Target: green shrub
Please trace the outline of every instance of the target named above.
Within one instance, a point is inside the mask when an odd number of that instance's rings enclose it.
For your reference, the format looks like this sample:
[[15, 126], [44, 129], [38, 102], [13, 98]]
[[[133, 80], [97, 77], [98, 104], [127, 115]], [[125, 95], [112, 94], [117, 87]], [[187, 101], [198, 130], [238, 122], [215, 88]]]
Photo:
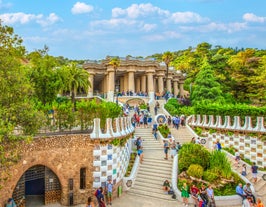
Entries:
[[225, 147], [222, 149], [228, 152], [233, 155], [235, 155], [235, 149], [232, 147], [227, 148], [229, 147], [227, 147]]
[[168, 125], [164, 124], [160, 125], [159, 124], [158, 129], [159, 131], [164, 138], [166, 138], [169, 133], [170, 133], [170, 129], [169, 129]]
[[227, 135], [230, 136], [234, 135], [234, 132], [230, 131], [229, 132], [228, 130]]
[[217, 130], [215, 129], [209, 129], [209, 133], [212, 134], [217, 132]]
[[197, 126], [194, 130], [195, 133], [199, 136], [201, 136], [202, 132], [202, 128], [198, 127]]
[[215, 150], [215, 151], [212, 152], [210, 158], [210, 168], [214, 173], [221, 174], [221, 176], [227, 179], [230, 179], [232, 175], [231, 163], [229, 161], [225, 153], [220, 151]]
[[188, 116], [196, 113], [194, 113], [194, 108], [190, 106], [179, 105], [181, 104], [179, 103], [178, 103], [177, 99], [170, 99], [164, 106], [164, 107], [172, 116], [179, 115], [179, 116], [183, 114], [184, 115]]
[[145, 104], [140, 104], [139, 107], [141, 109], [147, 109], [147, 105]]
[[179, 164], [178, 162], [179, 172], [181, 172], [187, 170], [190, 165], [193, 164], [197, 164], [203, 167], [204, 171], [209, 166], [210, 154], [210, 153], [206, 148], [201, 145], [197, 144], [187, 143], [189, 144], [184, 144], [180, 150], [179, 151]]
[[203, 174], [203, 180], [210, 182], [214, 182], [218, 177], [219, 179], [219, 175], [215, 173], [210, 170], [206, 170], [208, 171], [204, 171]]
[[196, 178], [200, 178], [201, 179], [203, 175], [203, 167], [197, 164], [191, 164], [188, 169], [187, 172], [188, 175]]

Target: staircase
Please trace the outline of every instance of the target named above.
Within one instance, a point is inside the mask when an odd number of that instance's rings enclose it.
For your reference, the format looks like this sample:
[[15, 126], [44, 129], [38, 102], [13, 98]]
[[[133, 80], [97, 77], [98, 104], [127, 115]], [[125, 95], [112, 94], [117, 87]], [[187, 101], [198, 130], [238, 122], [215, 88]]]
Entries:
[[127, 193], [135, 196], [139, 196], [162, 200], [168, 200], [175, 201], [171, 197], [171, 195], [165, 194], [162, 188], [163, 183], [167, 178], [171, 183], [172, 160], [164, 160], [164, 156], [163, 147], [158, 141], [154, 139], [151, 128], [135, 128], [135, 134], [137, 137], [141, 136], [143, 140], [144, 160], [140, 165], [136, 179], [134, 185]]
[[[263, 203], [265, 204], [266, 202], [266, 181], [264, 180], [263, 180], [262, 176], [258, 175], [258, 178], [256, 183], [253, 183], [252, 175], [251, 170], [249, 166], [247, 166], [247, 175], [246, 177], [250, 182], [253, 186], [255, 190], [256, 198], [261, 198]], [[241, 174], [242, 168], [242, 164], [237, 165], [233, 157], [230, 157], [231, 164], [232, 168], [240, 174]], [[266, 172], [265, 173], [266, 175]]]
[[[143, 141], [144, 156], [144, 160], [142, 164], [140, 164], [139, 170], [134, 184], [132, 188], [127, 192], [127, 194], [139, 197], [144, 197], [154, 199], [158, 199], [157, 202], [163, 201], [167, 201], [171, 203], [176, 202], [182, 205], [177, 201], [172, 199], [170, 195], [165, 195], [162, 186], [163, 182], [167, 179], [171, 182], [172, 162], [171, 158], [168, 160], [164, 160], [164, 155], [163, 148], [162, 144], [158, 141], [154, 139], [151, 128], [135, 128], [135, 135], [138, 137], [142, 137]], [[251, 168], [247, 167], [247, 175], [246, 177], [253, 185], [255, 189], [257, 198], [261, 198], [263, 203], [266, 203], [266, 182], [259, 175], [256, 184], [252, 183], [252, 174], [250, 169]], [[176, 141], [182, 144], [189, 142], [194, 135], [185, 127], [179, 127], [178, 131], [174, 128], [170, 128], [172, 134], [175, 138]], [[242, 166], [236, 166], [233, 158], [230, 159], [232, 166], [232, 168], [241, 174]], [[162, 107], [165, 102], [164, 100], [159, 100], [160, 106], [158, 110], [158, 114], [164, 114], [162, 108]], [[153, 117], [154, 117], [154, 105], [150, 105], [150, 110]]]

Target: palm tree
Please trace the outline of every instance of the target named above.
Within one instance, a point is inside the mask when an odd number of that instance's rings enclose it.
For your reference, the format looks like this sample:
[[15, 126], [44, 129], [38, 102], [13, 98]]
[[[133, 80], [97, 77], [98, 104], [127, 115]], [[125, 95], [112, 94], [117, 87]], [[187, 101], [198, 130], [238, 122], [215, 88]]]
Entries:
[[174, 58], [173, 53], [169, 52], [171, 51], [166, 51], [164, 54], [163, 52], [162, 59], [166, 65], [166, 78], [168, 78], [169, 65], [170, 63], [173, 59]]
[[[116, 78], [117, 68], [120, 66], [121, 62], [119, 58], [120, 57], [113, 57], [109, 62], [109, 64], [113, 66], [114, 70], [114, 92], [115, 90], [115, 82]], [[118, 99], [118, 95], [117, 93], [117, 97]]]
[[66, 86], [67, 90], [69, 90], [71, 94], [71, 97], [72, 103], [76, 104], [75, 103], [75, 98], [78, 90], [83, 89], [87, 94], [88, 88], [89, 87], [91, 87], [91, 84], [88, 79], [89, 77], [89, 73], [85, 70], [82, 68], [77, 66], [76, 63], [70, 63], [69, 65], [64, 68], [65, 69], [66, 77]]

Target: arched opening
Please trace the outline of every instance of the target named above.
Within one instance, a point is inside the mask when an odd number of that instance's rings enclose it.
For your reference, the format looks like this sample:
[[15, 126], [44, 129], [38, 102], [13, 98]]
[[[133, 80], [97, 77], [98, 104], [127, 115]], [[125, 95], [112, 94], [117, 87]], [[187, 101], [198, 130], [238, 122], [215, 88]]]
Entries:
[[127, 104], [132, 107], [133, 107], [137, 105], [145, 104], [145, 101], [143, 99], [139, 98], [133, 98], [128, 100], [127, 99], [126, 104]]
[[56, 174], [52, 170], [45, 166], [41, 165], [35, 165], [27, 170], [21, 177], [17, 184], [13, 193], [13, 197], [16, 202], [18, 207], [37, 207], [45, 205], [52, 203], [56, 203], [60, 202], [61, 198], [61, 185], [59, 180]]

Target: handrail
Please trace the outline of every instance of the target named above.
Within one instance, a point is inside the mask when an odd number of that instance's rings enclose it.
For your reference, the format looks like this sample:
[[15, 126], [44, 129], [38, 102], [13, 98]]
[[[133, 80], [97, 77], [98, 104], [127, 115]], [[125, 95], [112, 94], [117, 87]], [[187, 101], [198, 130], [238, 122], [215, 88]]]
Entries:
[[138, 155], [137, 155], [135, 159], [135, 161], [130, 174], [128, 177], [123, 177], [123, 189], [126, 191], [130, 189], [134, 184], [137, 174], [139, 167], [140, 160], [138, 159], [140, 159]]

